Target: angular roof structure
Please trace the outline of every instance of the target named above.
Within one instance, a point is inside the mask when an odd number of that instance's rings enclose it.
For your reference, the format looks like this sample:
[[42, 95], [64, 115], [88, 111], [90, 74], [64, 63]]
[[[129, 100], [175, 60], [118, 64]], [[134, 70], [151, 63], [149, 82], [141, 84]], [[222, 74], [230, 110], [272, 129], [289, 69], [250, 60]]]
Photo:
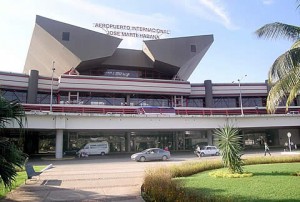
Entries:
[[35, 69], [39, 71], [40, 75], [47, 76], [52, 76], [52, 65], [55, 64], [55, 76], [58, 77], [73, 68], [80, 72], [92, 69], [103, 69], [108, 68], [138, 70], [149, 69], [169, 75], [172, 78], [176, 78], [182, 80], [187, 80], [213, 42], [213, 35], [195, 36], [144, 41], [144, 45], [143, 50], [122, 49], [118, 47], [122, 39], [93, 31], [43, 17], [37, 16], [35, 25], [23, 72], [28, 73], [31, 69]]
[[175, 38], [145, 41], [145, 46], [144, 50], [155, 63], [155, 65], [161, 63], [168, 64], [174, 67], [178, 67], [177, 77], [183, 80], [187, 80], [209, 48], [213, 41], [213, 35], [203, 35], [201, 36], [196, 36]]

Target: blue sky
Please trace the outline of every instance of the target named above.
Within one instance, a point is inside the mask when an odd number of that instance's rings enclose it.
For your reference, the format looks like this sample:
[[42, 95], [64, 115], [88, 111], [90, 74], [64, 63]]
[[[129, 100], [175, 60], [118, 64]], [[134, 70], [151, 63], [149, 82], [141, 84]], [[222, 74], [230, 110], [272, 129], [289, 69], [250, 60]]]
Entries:
[[[0, 24], [1, 28], [0, 41], [0, 71], [22, 72], [35, 22], [35, 16], [39, 15], [103, 33], [101, 29], [93, 27], [93, 23], [101, 23], [122, 24], [147, 27], [152, 27], [171, 30], [171, 34], [162, 36], [166, 38], [210, 34], [214, 34], [214, 42], [189, 79], [193, 83], [202, 83], [206, 80], [211, 80], [215, 83], [226, 83], [235, 81], [247, 73], [247, 77], [243, 78], [242, 82], [264, 82], [267, 78], [268, 71], [274, 60], [291, 46], [292, 42], [284, 40], [269, 40], [259, 39], [254, 35], [255, 30], [268, 23], [275, 22], [282, 22], [298, 26], [300, 15], [300, 9], [296, 10], [297, 0], [162, 0], [141, 1], [133, 0], [53, 0], [49, 1], [43, 0], [0, 0]], [[135, 49], [142, 49], [142, 39], [130, 38], [124, 38], [121, 47]]]

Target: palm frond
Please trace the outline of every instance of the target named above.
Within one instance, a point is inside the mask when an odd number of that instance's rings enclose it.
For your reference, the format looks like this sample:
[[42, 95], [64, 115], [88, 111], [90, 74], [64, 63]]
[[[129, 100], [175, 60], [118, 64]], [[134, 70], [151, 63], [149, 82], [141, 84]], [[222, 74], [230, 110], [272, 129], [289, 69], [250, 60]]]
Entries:
[[290, 91], [288, 98], [286, 102], [286, 110], [287, 112], [288, 108], [297, 96], [299, 94], [300, 88], [300, 79], [293, 87]]
[[243, 171], [242, 166], [243, 162], [241, 158], [241, 154], [242, 148], [240, 143], [242, 137], [243, 136], [239, 135], [239, 130], [227, 124], [223, 127], [215, 130], [214, 135], [218, 136], [218, 146], [221, 151], [222, 155], [222, 159], [225, 167], [228, 167], [229, 171], [233, 173], [238, 172], [238, 173], [242, 173]]
[[[13, 143], [6, 139], [0, 136], [0, 181], [4, 182], [5, 187], [11, 187], [12, 183], [15, 179], [16, 174], [16, 166], [19, 167], [23, 166], [26, 155], [20, 150]], [[18, 124], [21, 134], [24, 124], [24, 120], [26, 124], [26, 116], [21, 104], [16, 101], [9, 102], [4, 98], [0, 95], [0, 130], [3, 130], [6, 126], [6, 124], [14, 123], [14, 121]]]
[[269, 84], [272, 86], [267, 99], [267, 111], [270, 113], [275, 113], [276, 109], [279, 104], [284, 98], [288, 98], [286, 105], [287, 108], [297, 95], [297, 88], [299, 91], [300, 69], [300, 48], [295, 48], [286, 52], [277, 58], [270, 69], [269, 74]]
[[299, 48], [300, 46], [300, 40], [299, 39], [294, 43], [293, 43], [290, 49], [292, 49]]
[[282, 23], [278, 22], [273, 23], [267, 24], [257, 30], [256, 30], [255, 34], [260, 38], [273, 39], [282, 38], [294, 41], [298, 40], [300, 35], [300, 27]]
[[15, 166], [19, 167], [23, 167], [27, 155], [25, 154], [14, 145], [15, 144], [6, 139], [2, 138], [0, 140], [0, 165], [1, 163], [0, 170], [0, 181], [3, 181], [4, 185], [9, 188], [11, 187], [13, 181], [14, 181], [17, 174], [15, 167]]
[[294, 48], [287, 51], [283, 54], [278, 57], [274, 62], [269, 71], [268, 77], [269, 81], [271, 84], [274, 83], [283, 78], [292, 71], [300, 65], [300, 47], [298, 48]]
[[6, 124], [14, 120], [15, 120], [20, 127], [21, 128], [23, 128], [24, 124], [23, 124], [25, 116], [25, 113], [22, 106], [19, 102], [15, 101], [10, 102], [1, 96], [0, 97], [0, 128], [4, 128]]

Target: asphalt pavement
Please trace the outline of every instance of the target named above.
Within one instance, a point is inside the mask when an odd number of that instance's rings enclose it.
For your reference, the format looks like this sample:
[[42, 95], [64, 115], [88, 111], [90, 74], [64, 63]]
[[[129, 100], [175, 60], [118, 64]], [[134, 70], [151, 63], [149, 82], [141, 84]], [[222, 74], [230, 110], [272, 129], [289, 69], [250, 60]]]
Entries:
[[[116, 202], [139, 202], [143, 201], [141, 194], [141, 187], [144, 175], [146, 169], [150, 169], [154, 167], [180, 163], [188, 161], [200, 161], [212, 159], [221, 158], [220, 156], [198, 158], [191, 152], [178, 152], [172, 154], [171, 160], [167, 161], [143, 162], [135, 162], [130, 159], [130, 154], [118, 154], [103, 156], [91, 156], [87, 158], [82, 158], [66, 157], [60, 160], [47, 156], [29, 159], [29, 164], [36, 165], [48, 165], [52, 164], [51, 168], [42, 173], [34, 179], [29, 180], [23, 185], [9, 193], [3, 201], [42, 201], [46, 202], [55, 201], [86, 201], [91, 202], [95, 201]], [[264, 151], [245, 152], [245, 156], [264, 156]], [[281, 151], [271, 151], [273, 155], [282, 155]]]

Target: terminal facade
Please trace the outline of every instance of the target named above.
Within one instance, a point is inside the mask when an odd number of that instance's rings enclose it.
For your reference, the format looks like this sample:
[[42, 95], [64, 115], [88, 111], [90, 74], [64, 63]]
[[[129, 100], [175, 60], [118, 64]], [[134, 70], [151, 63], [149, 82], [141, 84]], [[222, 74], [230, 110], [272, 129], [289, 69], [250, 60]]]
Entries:
[[[222, 116], [259, 116], [266, 115], [266, 100], [269, 88], [267, 82], [255, 83], [214, 83], [210, 80], [197, 83], [190, 83], [188, 79], [212, 44], [214, 40], [213, 35], [206, 35], [150, 40], [145, 40], [142, 50], [135, 50], [118, 48], [122, 39], [43, 17], [37, 16], [27, 56], [23, 73], [0, 72], [0, 86], [2, 96], [9, 100], [19, 100], [27, 113], [42, 112], [73, 114], [72, 113], [104, 115], [108, 117], [125, 115], [136, 116], [152, 116], [154, 120], [166, 116], [203, 116], [207, 117]], [[163, 147], [167, 146], [172, 150], [192, 150], [196, 144], [203, 145], [215, 144], [215, 139], [213, 135], [213, 128], [206, 128], [202, 126], [197, 129], [184, 128], [180, 129], [145, 130], [135, 127], [114, 130], [110, 128], [98, 130], [89, 128], [64, 130], [59, 132], [61, 140], [58, 146], [57, 140], [58, 134], [55, 130], [38, 128], [26, 130], [24, 137], [24, 151], [31, 154], [57, 151], [55, 147], [59, 147], [66, 153], [72, 151], [91, 141], [108, 141], [111, 152], [134, 152], [150, 147]], [[292, 132], [295, 144], [300, 143], [299, 126], [292, 126], [286, 127], [272, 127], [246, 128], [240, 129], [244, 139], [243, 143], [246, 148], [260, 148], [266, 140], [272, 146], [282, 146], [287, 140], [286, 135], [287, 131]], [[277, 114], [291, 113], [297, 116], [299, 112], [300, 99], [296, 99], [288, 111], [283, 108], [278, 109]], [[10, 130], [7, 136], [13, 139], [20, 138], [15, 130]]]

